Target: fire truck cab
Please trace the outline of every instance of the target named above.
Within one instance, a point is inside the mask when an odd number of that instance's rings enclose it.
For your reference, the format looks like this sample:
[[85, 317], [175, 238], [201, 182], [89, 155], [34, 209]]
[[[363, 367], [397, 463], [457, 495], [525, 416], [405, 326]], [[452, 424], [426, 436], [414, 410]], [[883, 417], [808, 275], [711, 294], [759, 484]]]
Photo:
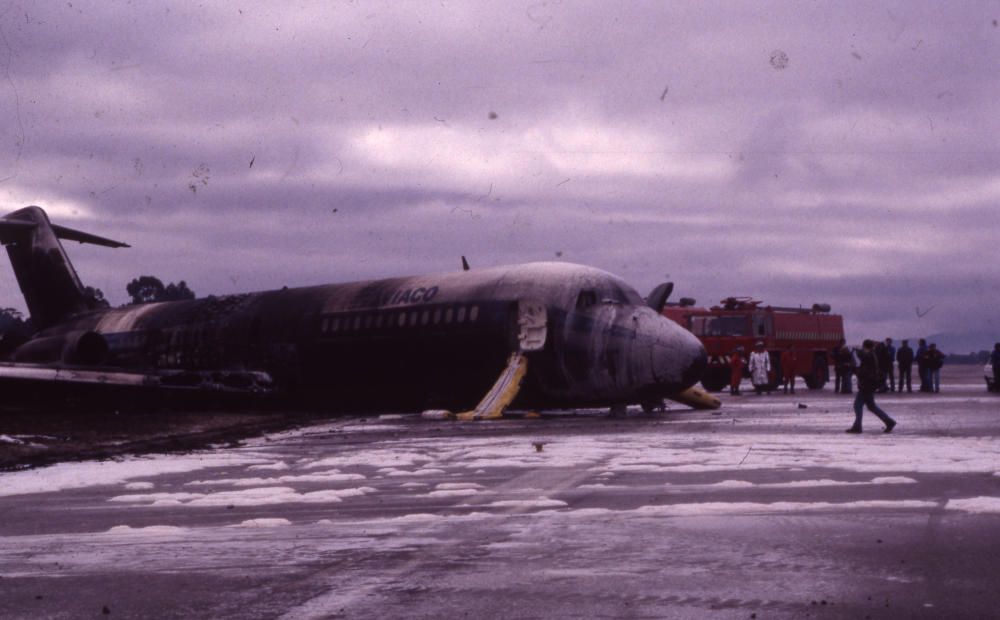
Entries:
[[730, 376], [729, 356], [742, 345], [745, 360], [757, 341], [762, 341], [771, 358], [771, 390], [778, 386], [782, 381], [781, 354], [789, 349], [796, 353], [795, 375], [803, 378], [810, 389], [821, 389], [829, 379], [829, 367], [832, 351], [844, 336], [842, 315], [831, 314], [828, 304], [814, 304], [809, 308], [765, 306], [760, 302], [747, 297], [730, 297], [709, 309], [696, 307], [691, 299], [682, 299], [680, 303], [666, 304], [663, 314], [688, 329], [702, 341], [708, 355], [708, 365], [701, 382], [706, 390], [717, 391], [728, 385]]

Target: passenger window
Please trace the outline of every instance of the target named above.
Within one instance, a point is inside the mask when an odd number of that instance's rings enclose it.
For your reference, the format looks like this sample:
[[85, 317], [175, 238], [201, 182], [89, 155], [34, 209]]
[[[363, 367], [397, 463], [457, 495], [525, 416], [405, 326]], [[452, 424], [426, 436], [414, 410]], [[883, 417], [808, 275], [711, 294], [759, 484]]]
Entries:
[[409, 322], [410, 326], [415, 326], [417, 322], [418, 317], [418, 313], [414, 311], [410, 313], [410, 318]]
[[336, 332], [339, 328], [339, 324], [340, 320], [339, 317], [333, 317], [330, 322], [330, 331]]
[[576, 310], [583, 310], [597, 304], [597, 296], [595, 291], [590, 290], [580, 291], [576, 305]]
[[374, 324], [376, 328], [381, 328], [383, 319], [383, 315], [380, 313], [375, 315], [375, 322]]
[[353, 325], [353, 329], [357, 330], [360, 329], [361, 323], [361, 316], [359, 315], [354, 318]]
[[441, 319], [441, 310], [440, 308], [436, 308], [433, 313], [433, 323], [435, 324], [439, 324]]
[[370, 329], [372, 326], [373, 320], [373, 316], [369, 314], [365, 316], [364, 321], [364, 325], [365, 329]]
[[424, 310], [421, 316], [421, 325], [426, 325], [429, 323], [430, 319], [430, 311], [428, 310]]
[[464, 322], [466, 314], [466, 309], [464, 306], [458, 308], [456, 316], [456, 322]]
[[474, 306], [470, 309], [469, 314], [469, 318], [470, 322], [473, 322], [477, 320], [479, 311], [478, 306]]
[[451, 323], [452, 321], [453, 313], [453, 309], [450, 307], [445, 310], [445, 323]]
[[401, 327], [405, 325], [406, 319], [406, 315], [403, 311], [397, 315], [397, 324]]

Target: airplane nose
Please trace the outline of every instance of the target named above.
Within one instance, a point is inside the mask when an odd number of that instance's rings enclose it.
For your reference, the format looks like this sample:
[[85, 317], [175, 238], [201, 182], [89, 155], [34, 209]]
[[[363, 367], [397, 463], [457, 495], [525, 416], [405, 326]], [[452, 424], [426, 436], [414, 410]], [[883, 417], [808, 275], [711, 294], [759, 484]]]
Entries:
[[653, 372], [658, 384], [667, 392], [677, 392], [687, 389], [699, 381], [707, 366], [707, 354], [701, 342], [691, 333], [666, 317], [658, 316], [655, 325], [656, 344], [653, 351]]
[[681, 389], [686, 389], [697, 383], [703, 375], [707, 367], [707, 355], [703, 345], [692, 336], [696, 342], [692, 346], [696, 347], [697, 351], [693, 354], [693, 359], [682, 374], [681, 382], [684, 387]]

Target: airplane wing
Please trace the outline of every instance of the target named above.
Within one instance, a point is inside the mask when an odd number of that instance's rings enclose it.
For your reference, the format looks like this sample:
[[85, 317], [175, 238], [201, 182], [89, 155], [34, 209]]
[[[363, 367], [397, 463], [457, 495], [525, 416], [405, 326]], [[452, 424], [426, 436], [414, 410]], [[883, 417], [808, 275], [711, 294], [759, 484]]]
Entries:
[[21, 363], [0, 363], [0, 402], [4, 406], [60, 406], [66, 404], [75, 404], [108, 408], [132, 405], [210, 405], [243, 404], [247, 396], [252, 396], [255, 402], [274, 394], [273, 382], [267, 373], [256, 371], [134, 371], [122, 369], [63, 365], [58, 366]]

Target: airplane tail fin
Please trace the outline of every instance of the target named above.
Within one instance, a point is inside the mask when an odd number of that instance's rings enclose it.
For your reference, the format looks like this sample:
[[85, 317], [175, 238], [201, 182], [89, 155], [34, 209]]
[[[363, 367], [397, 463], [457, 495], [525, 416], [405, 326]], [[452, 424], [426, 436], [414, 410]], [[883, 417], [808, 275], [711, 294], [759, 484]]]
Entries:
[[87, 295], [59, 240], [63, 239], [112, 247], [130, 247], [126, 244], [67, 228], [51, 224], [44, 210], [36, 206], [29, 206], [0, 218], [0, 244], [5, 245], [35, 328], [44, 329], [74, 314], [95, 308], [95, 302]]

